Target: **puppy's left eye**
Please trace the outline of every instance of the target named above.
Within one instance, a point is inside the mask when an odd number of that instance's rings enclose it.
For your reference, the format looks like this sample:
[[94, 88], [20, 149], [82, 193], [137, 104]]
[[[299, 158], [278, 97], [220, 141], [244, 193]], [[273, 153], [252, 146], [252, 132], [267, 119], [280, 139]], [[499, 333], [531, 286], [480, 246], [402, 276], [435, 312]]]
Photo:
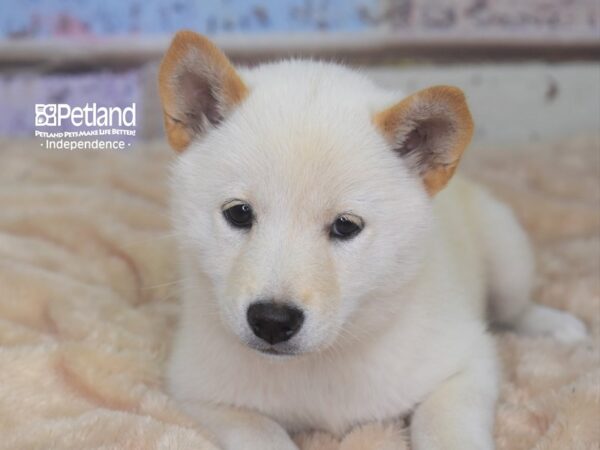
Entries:
[[360, 218], [348, 215], [342, 215], [337, 217], [335, 221], [331, 225], [329, 234], [331, 238], [344, 240], [349, 239], [355, 236], [362, 231], [364, 224]]
[[252, 208], [249, 204], [245, 203], [240, 203], [230, 206], [226, 206], [223, 211], [223, 215], [229, 224], [237, 228], [248, 229], [252, 227], [254, 216]]

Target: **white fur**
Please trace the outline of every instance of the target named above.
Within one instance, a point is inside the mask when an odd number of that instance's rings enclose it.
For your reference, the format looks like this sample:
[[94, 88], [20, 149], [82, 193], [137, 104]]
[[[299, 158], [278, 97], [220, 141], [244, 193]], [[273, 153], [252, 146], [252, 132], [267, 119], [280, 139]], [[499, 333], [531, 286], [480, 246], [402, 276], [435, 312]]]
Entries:
[[[498, 374], [493, 339], [485, 330], [486, 293], [491, 293], [493, 311], [499, 321], [533, 334], [548, 333], [571, 340], [586, 333], [574, 317], [541, 309], [529, 303], [533, 265], [525, 237], [508, 210], [478, 188], [458, 178], [431, 200], [419, 179], [388, 146], [371, 121], [372, 114], [400, 100], [400, 95], [383, 92], [357, 73], [338, 66], [309, 62], [289, 61], [240, 72], [251, 94], [221, 125], [200, 137], [178, 159], [173, 168], [173, 218], [180, 245], [183, 286], [182, 311], [168, 372], [169, 387], [187, 411], [214, 432], [215, 438], [225, 449], [283, 450], [296, 448], [286, 432], [316, 428], [340, 435], [356, 424], [399, 417], [414, 411], [411, 430], [414, 449], [477, 450], [493, 449], [492, 433]], [[271, 297], [295, 300], [306, 312], [305, 324], [293, 341], [299, 355], [284, 357], [266, 356], [247, 346], [254, 339], [246, 321], [246, 307], [254, 300]], [[251, 202], [258, 220], [249, 234], [233, 229], [224, 221], [220, 207], [231, 198]], [[340, 212], [351, 212], [365, 219], [365, 229], [351, 241], [331, 242], [325, 230]], [[539, 316], [552, 318], [545, 326], [537, 323]]]

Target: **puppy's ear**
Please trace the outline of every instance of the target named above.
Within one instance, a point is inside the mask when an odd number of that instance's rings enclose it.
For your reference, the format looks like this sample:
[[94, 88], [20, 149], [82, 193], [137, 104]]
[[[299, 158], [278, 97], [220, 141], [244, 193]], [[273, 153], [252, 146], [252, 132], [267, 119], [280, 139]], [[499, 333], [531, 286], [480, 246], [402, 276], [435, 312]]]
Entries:
[[462, 154], [470, 142], [473, 132], [473, 123], [464, 95], [460, 89], [448, 86], [435, 86], [416, 93], [374, 116], [373, 121], [384, 135], [393, 148], [422, 179], [429, 194], [434, 195], [446, 185], [454, 173]]
[[161, 63], [159, 74], [159, 91], [163, 109], [165, 128], [170, 145], [177, 151], [183, 151], [195, 136], [199, 135], [211, 127], [219, 124], [233, 108], [243, 100], [247, 94], [247, 88], [226, 56], [209, 39], [190, 31], [180, 31], [175, 36]]

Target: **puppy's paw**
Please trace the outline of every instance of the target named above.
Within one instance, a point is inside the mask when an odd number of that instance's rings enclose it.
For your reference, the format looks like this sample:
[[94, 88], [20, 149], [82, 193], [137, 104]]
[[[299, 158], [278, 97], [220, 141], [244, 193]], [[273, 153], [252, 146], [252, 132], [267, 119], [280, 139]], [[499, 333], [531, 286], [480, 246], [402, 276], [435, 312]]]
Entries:
[[280, 438], [276, 436], [261, 436], [261, 437], [245, 435], [240, 434], [229, 439], [225, 442], [221, 442], [220, 444], [224, 450], [298, 450], [298, 446], [289, 438]]
[[399, 424], [395, 423], [382, 424], [380, 423], [373, 423], [357, 427], [344, 437], [340, 446], [340, 450], [408, 450], [407, 438], [404, 431]]
[[358, 426], [353, 429], [340, 441], [327, 433], [319, 432], [308, 433], [297, 435], [294, 440], [299, 446], [301, 450], [408, 450], [407, 437], [405, 431], [399, 423], [370, 423], [364, 425]]
[[265, 420], [261, 417], [257, 417], [254, 421], [243, 424], [239, 423], [223, 432], [219, 434], [218, 443], [223, 450], [298, 450], [298, 446], [294, 443], [292, 439], [284, 429], [274, 422]]
[[537, 305], [533, 305], [516, 324], [515, 328], [518, 332], [528, 336], [550, 336], [563, 343], [572, 343], [580, 341], [588, 337], [587, 331], [585, 325], [578, 319], [569, 313], [545, 306]]
[[339, 450], [339, 440], [327, 433], [323, 432], [308, 432], [299, 434], [294, 437], [294, 440], [301, 450]]

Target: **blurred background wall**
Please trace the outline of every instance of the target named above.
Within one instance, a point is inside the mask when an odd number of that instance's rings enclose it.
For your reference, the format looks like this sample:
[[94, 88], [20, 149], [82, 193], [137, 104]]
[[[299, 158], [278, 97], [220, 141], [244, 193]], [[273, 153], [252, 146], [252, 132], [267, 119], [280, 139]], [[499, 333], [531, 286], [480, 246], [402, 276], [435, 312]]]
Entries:
[[360, 66], [382, 84], [408, 93], [435, 83], [455, 84], [467, 91], [477, 123], [476, 141], [482, 142], [522, 142], [597, 131], [600, 121], [600, 0], [101, 0], [0, 0], [0, 136], [32, 136], [34, 128], [34, 103], [97, 104], [123, 106], [135, 101], [138, 105], [138, 121], [141, 138], [161, 137], [162, 131], [155, 79], [157, 63], [173, 32], [185, 27], [212, 36], [237, 63], [248, 64], [289, 56], [311, 56]]

